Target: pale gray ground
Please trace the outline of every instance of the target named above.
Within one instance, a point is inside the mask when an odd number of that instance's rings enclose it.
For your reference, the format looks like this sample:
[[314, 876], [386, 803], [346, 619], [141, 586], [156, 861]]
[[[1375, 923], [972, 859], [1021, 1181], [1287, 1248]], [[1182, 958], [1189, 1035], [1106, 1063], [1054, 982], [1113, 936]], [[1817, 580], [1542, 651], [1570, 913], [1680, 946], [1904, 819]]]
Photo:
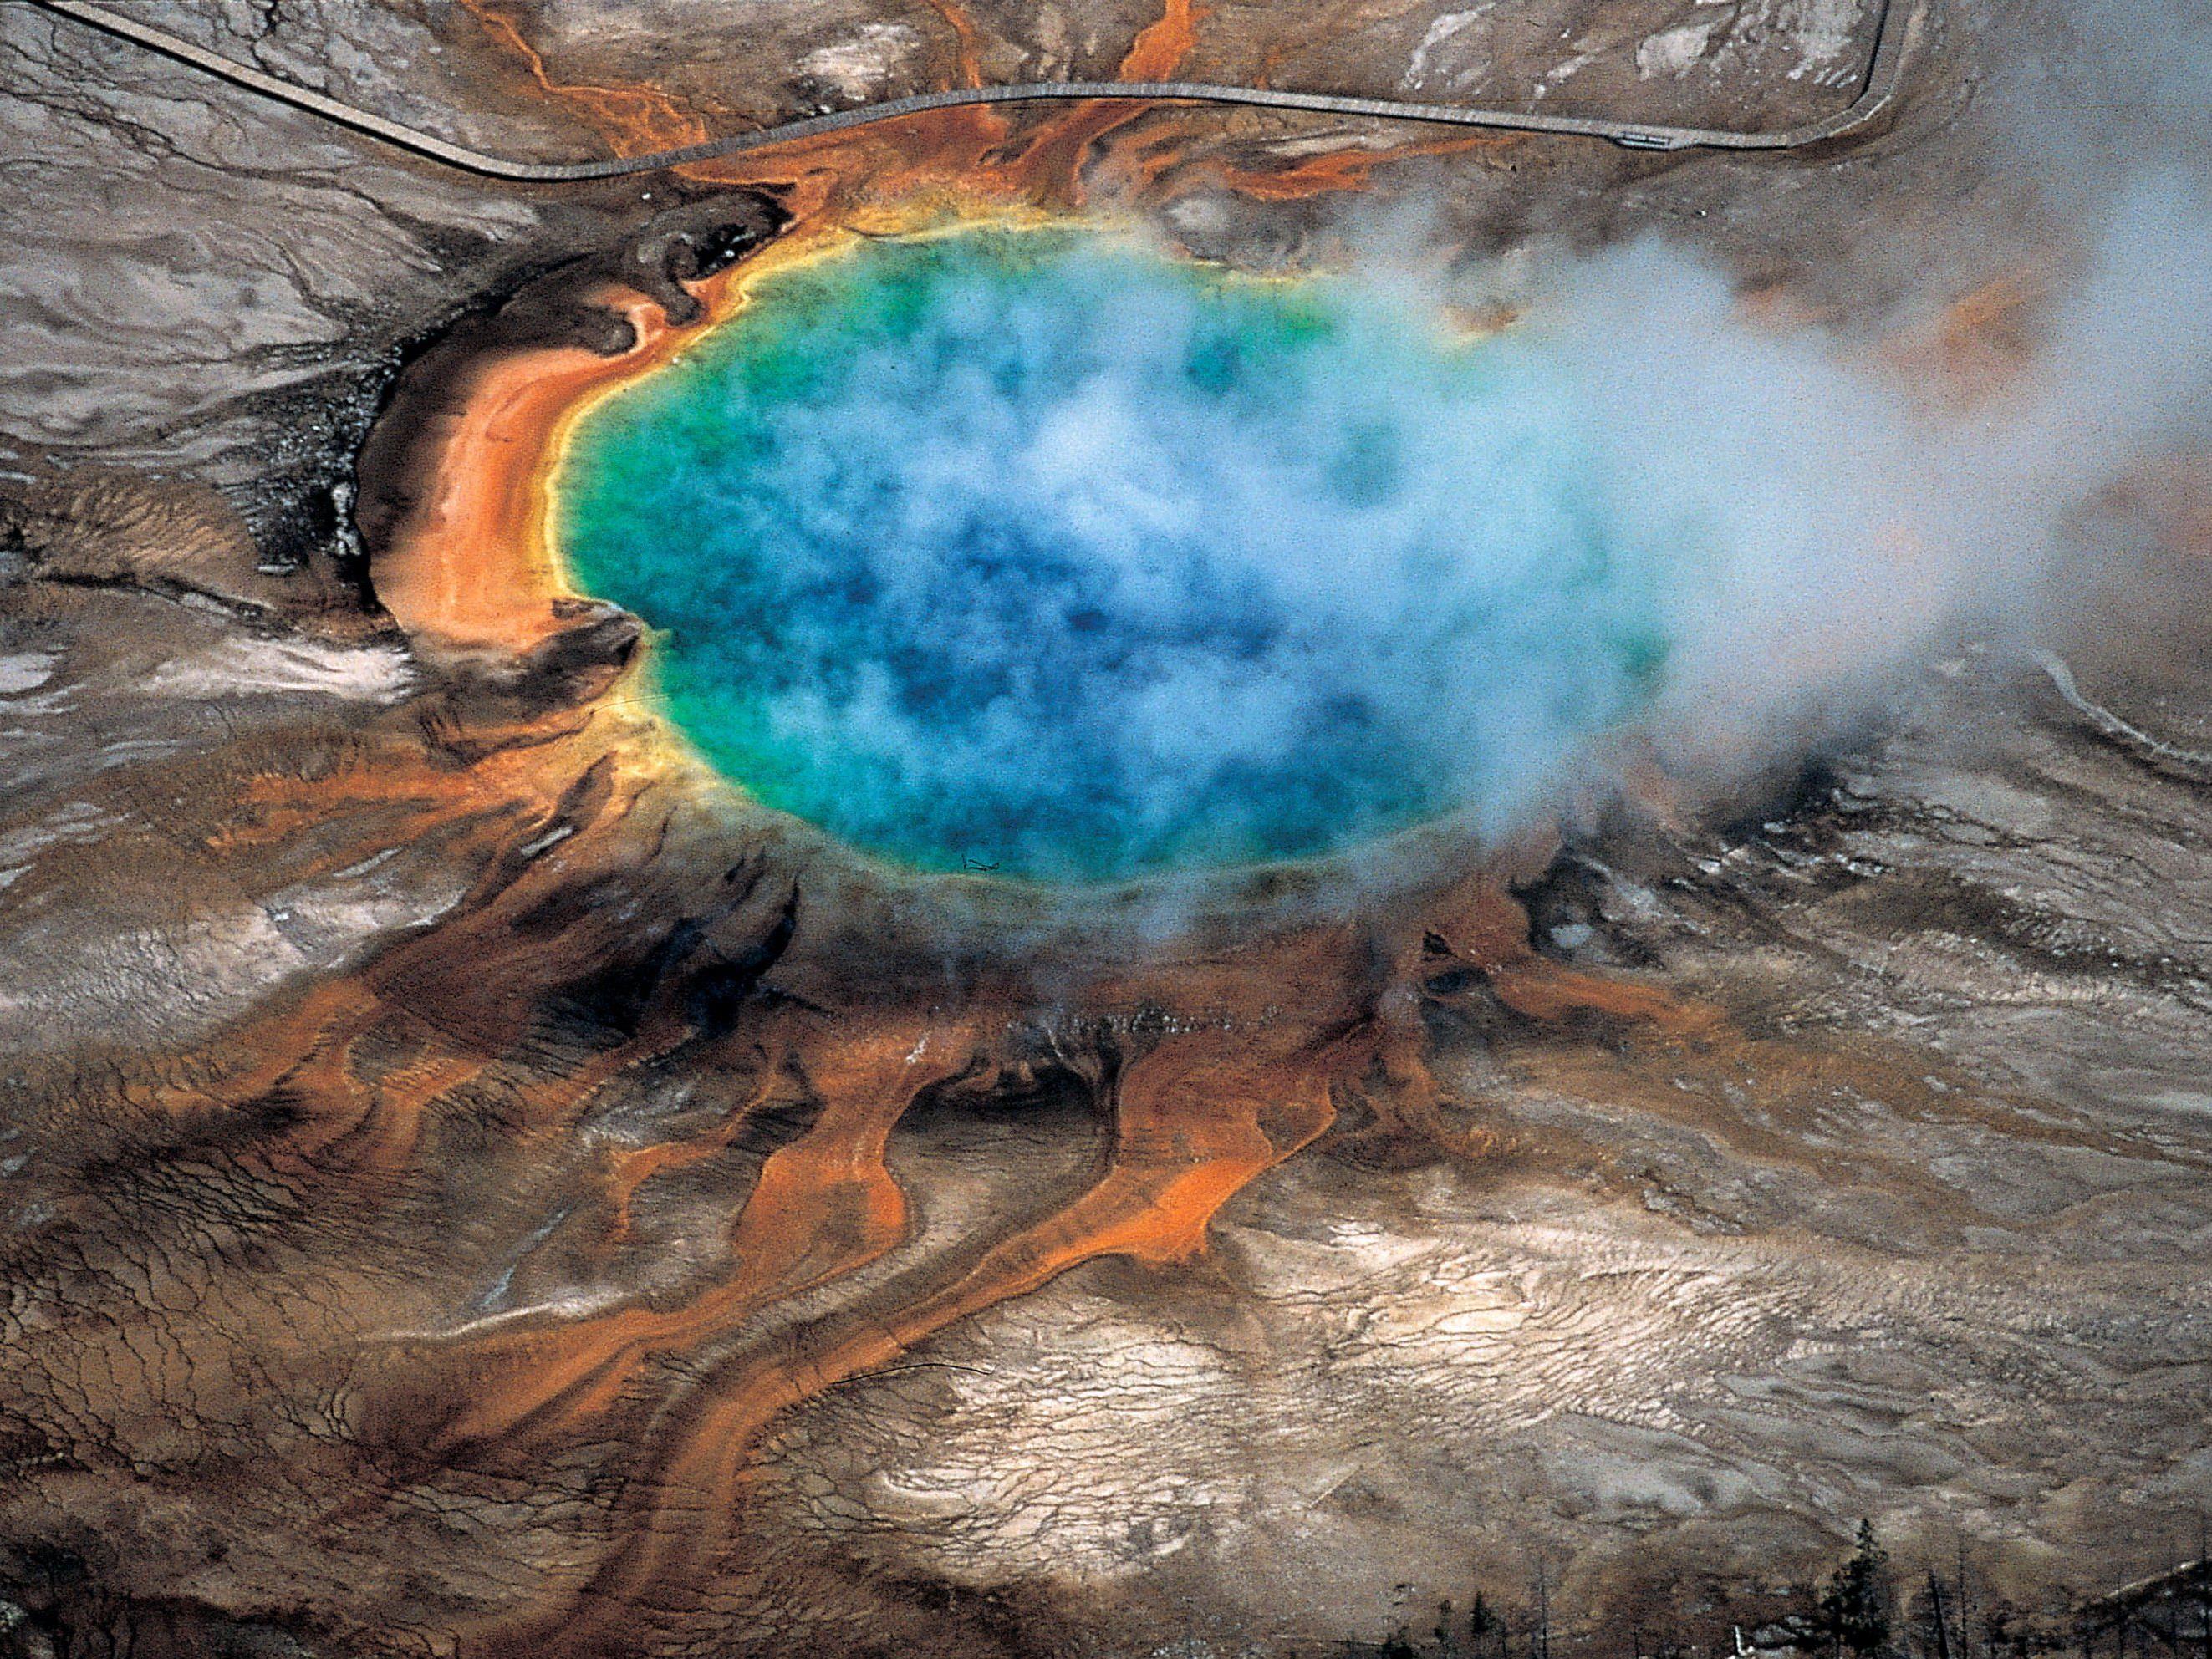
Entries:
[[[780, 1425], [754, 1502], [769, 1550], [729, 1626], [773, 1650], [858, 1651], [885, 1594], [1035, 1631], [1040, 1651], [1140, 1653], [1188, 1633], [1222, 1645], [1373, 1637], [1480, 1584], [1517, 1606], [1539, 1566], [1573, 1619], [1602, 1622], [1662, 1568], [1780, 1589], [1826, 1566], [1863, 1514], [1905, 1559], [1948, 1559], [1961, 1538], [1986, 1589], [2045, 1605], [2160, 1565], [2212, 1494], [2212, 811], [2205, 784], [2158, 771], [2091, 737], [2042, 684], [1969, 653], [1932, 664], [1901, 717], [1784, 821], [1593, 843], [1535, 905], [1550, 948], [1760, 1011], [1777, 1032], [1873, 1034], [2041, 1115], [2048, 1136], [1901, 1117], [1841, 1085], [1787, 1158], [1742, 1134], [1497, 1075], [1480, 1018], [1439, 1028], [1448, 1085], [1521, 1151], [1504, 1175], [1444, 1161], [1395, 1169], [1324, 1154], [1293, 1162], [1231, 1205], [1195, 1273], [1090, 1267], [932, 1341], [915, 1369], [831, 1392]], [[351, 457], [402, 353], [527, 274], [611, 244], [673, 200], [673, 184], [527, 194], [407, 163], [13, 3], [0, 9], [0, 444], [217, 489], [244, 516], [266, 568], [214, 598], [40, 582], [22, 554], [0, 551], [0, 1054], [51, 1076], [141, 1041], [185, 1043], [287, 982], [436, 918], [460, 884], [439, 846], [397, 846], [338, 871], [240, 872], [168, 832], [185, 804], [131, 793], [128, 778], [253, 733], [346, 732], [409, 708], [426, 681], [403, 641], [295, 635], [222, 601], [282, 608], [345, 576]], [[1402, 195], [1469, 255], [1667, 231], [1869, 338], [2065, 241], [2010, 123], [2034, 90], [2029, 59], [2068, 50], [2056, 11], [1959, 0], [1893, 132], [1838, 155], [1665, 158], [1538, 140], [1379, 169], [1371, 202], [1248, 200], [1186, 166], [1133, 205], [1199, 252], [1267, 265], [1351, 234]], [[168, 1427], [146, 1418], [82, 1431], [112, 1454], [89, 1475], [7, 1443], [9, 1571], [62, 1544], [99, 1567], [115, 1629], [184, 1629], [176, 1651], [231, 1651], [194, 1620], [295, 1627], [315, 1652], [439, 1651], [414, 1619], [455, 1586], [518, 1582], [582, 1548], [563, 1517], [488, 1492], [410, 1567], [375, 1538], [287, 1530], [288, 1486], [234, 1513], [236, 1472], [266, 1455], [247, 1425]], [[1208, 77], [1755, 124], [1825, 110], [1858, 67], [1854, 0], [1419, 3], [1213, 9], [1186, 70]], [[946, 82], [957, 43], [934, 8], [830, 0], [723, 6], [555, 0], [529, 26], [562, 81], [650, 79], [696, 102], [710, 127]], [[452, 5], [130, 2], [141, 15], [476, 144], [558, 157], [601, 153], [605, 140], [541, 99]], [[900, 1135], [925, 1252], [1003, 1193], [1066, 1178], [1080, 1139], [1011, 1121], [931, 1117]], [[1108, 74], [1152, 10], [1132, 4], [972, 6], [993, 78]], [[2077, 659], [2087, 684], [2193, 748], [2212, 731], [2194, 624], [2169, 604], [2143, 679], [2112, 651]], [[1260, 165], [1404, 135], [1267, 114], [1145, 116], [1188, 149]], [[52, 1194], [5, 1190], [70, 1158], [70, 1122], [45, 1110], [0, 1130], [0, 1207], [31, 1231]], [[545, 1218], [505, 1211], [467, 1233], [485, 1296], [594, 1296], [592, 1285], [492, 1281]], [[4, 1356], [67, 1316], [66, 1271], [10, 1282]], [[132, 531], [131, 568], [215, 530], [180, 508]], [[83, 1382], [25, 1365], [8, 1386], [58, 1422]], [[1880, 1162], [1924, 1173], [1912, 1194], [1885, 1188]], [[2103, 134], [2067, 152], [2094, 176]]]

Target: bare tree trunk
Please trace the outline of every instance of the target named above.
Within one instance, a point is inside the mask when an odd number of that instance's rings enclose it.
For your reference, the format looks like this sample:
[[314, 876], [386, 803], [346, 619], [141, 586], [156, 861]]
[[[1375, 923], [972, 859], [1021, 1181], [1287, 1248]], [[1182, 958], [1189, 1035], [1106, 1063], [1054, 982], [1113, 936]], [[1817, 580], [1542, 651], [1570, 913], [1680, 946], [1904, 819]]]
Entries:
[[1955, 1601], [1958, 1631], [1957, 1650], [1961, 1659], [1971, 1659], [1972, 1653], [1966, 1580], [1966, 1566], [1964, 1534], [1961, 1530], [1956, 1536], [1956, 1555]]
[[1934, 1569], [1929, 1568], [1927, 1574], [1928, 1586], [1931, 1599], [1938, 1659], [1952, 1659], [1952, 1648], [1947, 1626], [1945, 1602], [1942, 1588]]

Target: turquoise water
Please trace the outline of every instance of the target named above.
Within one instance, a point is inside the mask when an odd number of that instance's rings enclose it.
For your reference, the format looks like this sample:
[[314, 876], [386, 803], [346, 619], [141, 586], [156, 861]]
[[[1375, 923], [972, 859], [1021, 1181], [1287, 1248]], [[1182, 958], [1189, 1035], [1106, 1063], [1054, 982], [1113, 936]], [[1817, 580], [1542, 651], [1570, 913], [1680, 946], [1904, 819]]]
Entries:
[[1577, 398], [1537, 345], [1453, 341], [1419, 304], [1346, 282], [1257, 283], [1084, 233], [988, 230], [878, 242], [762, 279], [749, 306], [668, 367], [604, 401], [580, 423], [559, 480], [556, 532], [577, 584], [668, 630], [654, 670], [665, 711], [713, 764], [755, 795], [867, 851], [926, 869], [975, 867], [1069, 883], [1331, 852], [1448, 813], [1495, 830], [1527, 808], [1588, 739], [1647, 704], [1667, 659], [1657, 559], [1624, 534], [1578, 433]]

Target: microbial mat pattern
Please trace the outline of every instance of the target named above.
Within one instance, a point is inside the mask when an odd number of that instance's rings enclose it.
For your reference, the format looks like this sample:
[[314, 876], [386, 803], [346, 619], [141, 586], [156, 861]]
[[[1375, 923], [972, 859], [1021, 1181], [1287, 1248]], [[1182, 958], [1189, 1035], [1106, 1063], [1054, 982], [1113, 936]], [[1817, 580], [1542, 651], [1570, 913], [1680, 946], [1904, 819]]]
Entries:
[[557, 534], [577, 584], [667, 630], [657, 674], [668, 713], [709, 760], [763, 800], [900, 862], [1084, 882], [1161, 869], [1320, 855], [1443, 814], [1498, 830], [1589, 738], [1642, 707], [1663, 670], [1669, 542], [1625, 524], [1570, 373], [1517, 333], [1456, 337], [1416, 300], [1329, 281], [1243, 277], [1081, 232], [993, 230], [854, 244], [761, 278], [735, 315], [665, 368], [606, 398], [581, 419], [556, 482]]

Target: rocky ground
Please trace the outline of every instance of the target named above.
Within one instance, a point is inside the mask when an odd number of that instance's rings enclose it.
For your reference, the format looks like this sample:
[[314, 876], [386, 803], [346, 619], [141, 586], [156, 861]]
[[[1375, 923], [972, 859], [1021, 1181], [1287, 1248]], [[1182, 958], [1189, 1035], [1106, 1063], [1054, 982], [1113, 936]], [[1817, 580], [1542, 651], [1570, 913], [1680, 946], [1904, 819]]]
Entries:
[[[869, 222], [960, 178], [1019, 200], [1145, 216], [1194, 253], [1269, 268], [1419, 217], [1467, 262], [1663, 229], [1727, 261], [1747, 290], [1871, 342], [1907, 337], [1993, 279], [2065, 264], [2069, 216], [2130, 137], [2100, 117], [2040, 126], [2077, 16], [1961, 0], [1933, 8], [1894, 124], [1842, 149], [1651, 157], [1579, 140], [1459, 136], [1250, 111], [1042, 112], [602, 186], [499, 187], [400, 157], [20, 3], [0, 4], [0, 1653], [1328, 1653], [1484, 1594], [1524, 1631], [1541, 1589], [1562, 1642], [1721, 1644], [1794, 1603], [1869, 1516], [1902, 1568], [1964, 1561], [1978, 1603], [2043, 1616], [2190, 1551], [2212, 1489], [2206, 1334], [2212, 1310], [2212, 826], [2203, 777], [2100, 736], [2032, 665], [1969, 639], [1927, 653], [1875, 726], [1828, 745], [1794, 785], [1612, 817], [1469, 898], [1422, 894], [1349, 918], [1277, 895], [1265, 929], [1123, 962], [1042, 1012], [1043, 969], [993, 956], [1006, 915], [879, 887], [674, 761], [622, 690], [639, 630], [601, 610], [566, 612], [528, 653], [459, 651], [384, 611], [371, 556], [415, 475], [358, 465], [372, 424], [472, 353], [556, 339], [617, 350], [624, 328], [583, 297], [610, 275], [672, 296], [670, 226], [772, 228], [795, 213]], [[131, 3], [168, 28], [473, 144], [547, 158], [604, 154], [932, 85], [1109, 73], [1152, 52], [1194, 77], [1761, 127], [1848, 103], [1869, 34], [1855, 0], [1220, 6], [786, 6]], [[2162, 562], [2081, 589], [2052, 630], [2094, 696], [2191, 749], [2212, 749], [2203, 651], [2204, 518], [2161, 518]], [[1282, 1021], [1206, 1025], [1263, 988]], [[1015, 952], [1082, 962], [1081, 929]], [[2001, 325], [1955, 347], [2004, 360]]]

